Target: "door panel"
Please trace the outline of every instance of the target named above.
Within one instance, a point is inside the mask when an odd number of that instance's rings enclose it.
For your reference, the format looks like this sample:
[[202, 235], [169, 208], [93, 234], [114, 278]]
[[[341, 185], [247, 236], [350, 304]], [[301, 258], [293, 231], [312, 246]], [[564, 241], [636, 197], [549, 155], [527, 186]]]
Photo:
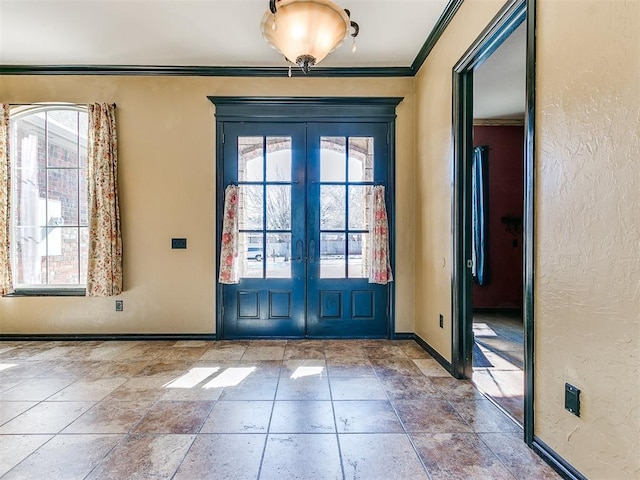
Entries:
[[224, 285], [222, 297], [223, 333], [226, 338], [275, 336], [290, 337], [302, 337], [305, 333], [304, 315], [305, 307], [305, 266], [304, 259], [305, 229], [304, 153], [305, 149], [304, 126], [296, 124], [277, 124], [233, 123], [225, 127], [223, 184], [239, 184], [239, 226], [240, 234], [239, 257], [240, 279], [238, 285]]
[[386, 184], [388, 177], [388, 149], [386, 141], [387, 125], [375, 123], [310, 123], [307, 134], [308, 153], [307, 176], [307, 238], [315, 240], [310, 246], [307, 277], [307, 337], [388, 337], [388, 287], [368, 283], [367, 243], [369, 236], [369, 200], [373, 184]]
[[277, 337], [387, 337], [389, 333], [389, 287], [368, 283], [369, 202], [374, 184], [387, 184], [388, 173], [387, 123], [230, 123], [224, 128], [224, 184], [237, 183], [240, 188], [240, 284], [222, 286], [224, 338]]

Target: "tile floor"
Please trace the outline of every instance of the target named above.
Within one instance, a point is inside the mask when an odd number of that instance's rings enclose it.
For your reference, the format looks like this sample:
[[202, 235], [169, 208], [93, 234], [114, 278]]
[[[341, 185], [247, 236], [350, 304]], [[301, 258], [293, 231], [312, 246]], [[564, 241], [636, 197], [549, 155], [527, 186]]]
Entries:
[[473, 381], [482, 392], [488, 395], [515, 418], [520, 424], [524, 424], [524, 333], [521, 313], [502, 312], [494, 313], [481, 313], [475, 312], [473, 319], [473, 326], [475, 341], [473, 359]]
[[0, 478], [5, 479], [115, 479], [144, 478], [203, 479], [433, 479], [548, 479], [560, 477], [522, 443], [522, 431], [486, 399], [470, 382], [454, 380], [413, 341], [164, 341], [0, 342]]

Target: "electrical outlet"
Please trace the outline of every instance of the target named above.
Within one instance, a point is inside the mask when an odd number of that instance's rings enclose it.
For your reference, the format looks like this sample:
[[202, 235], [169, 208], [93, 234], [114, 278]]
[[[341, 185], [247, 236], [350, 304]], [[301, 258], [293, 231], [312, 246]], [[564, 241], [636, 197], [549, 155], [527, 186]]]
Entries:
[[580, 389], [570, 384], [565, 383], [565, 409], [579, 417], [580, 415]]
[[171, 248], [174, 249], [186, 249], [187, 247], [187, 239], [185, 238], [172, 238]]
[[439, 317], [439, 326], [440, 328], [444, 328], [444, 318], [442, 314], [440, 314]]
[[116, 300], [115, 303], [115, 310], [119, 312], [123, 311], [123, 300]]

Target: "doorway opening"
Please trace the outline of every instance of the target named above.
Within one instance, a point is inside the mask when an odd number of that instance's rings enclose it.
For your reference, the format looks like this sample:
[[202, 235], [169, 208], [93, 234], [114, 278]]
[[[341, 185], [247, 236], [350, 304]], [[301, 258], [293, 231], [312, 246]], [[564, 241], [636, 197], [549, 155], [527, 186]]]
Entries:
[[474, 113], [472, 175], [472, 270], [473, 284], [471, 293], [473, 312], [473, 382], [520, 424], [524, 425], [524, 329], [522, 312], [523, 302], [523, 232], [522, 225], [524, 198], [524, 121], [526, 98], [526, 26], [523, 22], [473, 73], [473, 109]]
[[[535, 3], [527, 0], [513, 0], [504, 7], [453, 68], [454, 136], [454, 186], [453, 205], [454, 245], [452, 367], [457, 378], [470, 378], [502, 408], [524, 427], [525, 440], [530, 446], [533, 441], [533, 143], [535, 56]], [[495, 92], [496, 97], [475, 90], [474, 73], [481, 82], [498, 85], [508, 74], [504, 69], [491, 79], [491, 57], [502, 48], [516, 52], [525, 74], [516, 81], [520, 83], [517, 112], [500, 111], [479, 116], [480, 109], [503, 104], [504, 86]]]

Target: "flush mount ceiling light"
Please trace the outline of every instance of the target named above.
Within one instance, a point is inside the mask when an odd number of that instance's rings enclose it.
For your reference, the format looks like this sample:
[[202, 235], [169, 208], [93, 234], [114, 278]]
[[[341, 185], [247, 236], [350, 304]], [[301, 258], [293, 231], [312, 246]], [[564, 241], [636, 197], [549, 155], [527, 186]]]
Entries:
[[308, 73], [310, 68], [320, 62], [331, 52], [341, 45], [350, 34], [354, 41], [352, 49], [355, 53], [355, 38], [359, 32], [359, 27], [357, 23], [350, 20], [350, 12], [329, 0], [270, 0], [268, 9], [261, 20], [261, 29], [264, 39], [274, 48], [284, 55], [285, 59], [291, 63], [299, 65], [304, 73]]

